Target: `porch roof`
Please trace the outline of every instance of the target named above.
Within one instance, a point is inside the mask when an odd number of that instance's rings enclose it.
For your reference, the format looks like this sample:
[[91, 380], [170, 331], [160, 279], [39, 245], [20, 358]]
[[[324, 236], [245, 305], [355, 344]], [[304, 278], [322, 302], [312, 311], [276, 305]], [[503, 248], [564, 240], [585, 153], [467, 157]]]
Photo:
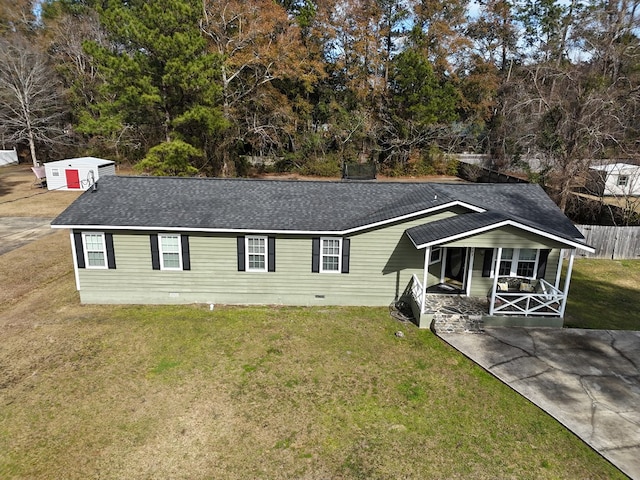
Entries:
[[577, 248], [589, 251], [594, 249], [584, 243], [561, 232], [545, 229], [544, 230], [530, 224], [525, 223], [503, 213], [494, 211], [487, 211], [462, 214], [413, 227], [406, 230], [407, 235], [416, 247], [420, 249], [469, 237], [505, 226], [512, 226], [530, 232], [566, 245], [571, 248]]

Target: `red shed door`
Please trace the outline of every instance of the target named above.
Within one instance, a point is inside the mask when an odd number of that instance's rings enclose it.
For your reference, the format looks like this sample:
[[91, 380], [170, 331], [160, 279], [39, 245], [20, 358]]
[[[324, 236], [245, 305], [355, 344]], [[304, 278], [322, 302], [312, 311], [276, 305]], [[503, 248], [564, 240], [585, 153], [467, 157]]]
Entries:
[[66, 178], [67, 188], [72, 189], [79, 189], [80, 187], [79, 175], [78, 170], [67, 170], [65, 171], [66, 175]]

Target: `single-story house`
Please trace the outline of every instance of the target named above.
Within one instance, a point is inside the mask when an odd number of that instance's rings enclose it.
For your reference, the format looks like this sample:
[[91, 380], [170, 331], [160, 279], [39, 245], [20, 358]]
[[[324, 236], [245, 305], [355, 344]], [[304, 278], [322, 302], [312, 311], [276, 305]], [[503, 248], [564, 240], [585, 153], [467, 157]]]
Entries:
[[115, 165], [114, 161], [93, 157], [80, 157], [44, 163], [47, 186], [49, 190], [88, 190], [100, 177], [108, 175], [116, 175]]
[[[343, 182], [109, 176], [100, 178], [96, 188], [84, 193], [51, 223], [53, 228], [69, 229], [77, 289], [83, 303], [149, 304], [194, 303], [308, 305], [359, 305], [384, 306], [401, 298], [410, 301], [420, 325], [427, 325], [433, 314], [429, 299], [444, 295], [482, 298], [486, 303], [486, 316], [563, 317], [575, 253], [579, 249], [592, 251], [580, 233], [537, 184], [452, 184], [381, 182]], [[569, 259], [565, 280], [561, 284], [562, 264], [565, 257]]]
[[601, 196], [640, 196], [640, 166], [626, 163], [619, 162], [605, 165], [593, 166], [590, 169], [590, 176], [587, 188], [590, 193]]

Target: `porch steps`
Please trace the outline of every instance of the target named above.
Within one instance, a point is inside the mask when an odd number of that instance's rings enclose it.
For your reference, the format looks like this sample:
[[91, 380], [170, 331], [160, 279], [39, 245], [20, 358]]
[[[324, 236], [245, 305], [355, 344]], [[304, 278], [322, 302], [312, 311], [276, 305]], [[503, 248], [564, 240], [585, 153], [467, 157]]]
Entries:
[[437, 333], [446, 333], [450, 334], [457, 333], [482, 333], [484, 330], [484, 316], [471, 314], [455, 313], [435, 312], [433, 318], [431, 329]]

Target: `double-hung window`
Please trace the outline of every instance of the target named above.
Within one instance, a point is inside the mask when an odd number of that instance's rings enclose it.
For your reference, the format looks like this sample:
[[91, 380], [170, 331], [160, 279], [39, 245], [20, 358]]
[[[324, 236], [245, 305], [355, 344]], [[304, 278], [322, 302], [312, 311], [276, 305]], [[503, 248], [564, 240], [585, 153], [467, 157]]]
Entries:
[[314, 237], [312, 241], [311, 271], [315, 273], [340, 273], [345, 274], [349, 273], [350, 267], [350, 251], [351, 239], [339, 237]]
[[533, 249], [522, 249], [504, 248], [502, 252], [499, 270], [499, 276], [509, 276], [531, 278], [535, 278], [535, 274], [539, 255], [539, 250]]
[[241, 236], [237, 237], [237, 251], [238, 271], [259, 272], [276, 272], [276, 237], [257, 236], [253, 236]]
[[341, 270], [341, 238], [321, 238], [321, 251], [320, 272], [332, 272], [339, 273]]
[[267, 272], [267, 237], [260, 237], [248, 236], [245, 237], [246, 245], [245, 252], [246, 250], [246, 261], [247, 271], [260, 271]]
[[159, 250], [161, 262], [161, 270], [182, 270], [181, 246], [180, 235], [178, 234], [158, 234], [159, 243]]
[[104, 233], [83, 233], [82, 237], [85, 256], [85, 262], [86, 268], [94, 268], [98, 269], [102, 268], [107, 269], [107, 253]]

